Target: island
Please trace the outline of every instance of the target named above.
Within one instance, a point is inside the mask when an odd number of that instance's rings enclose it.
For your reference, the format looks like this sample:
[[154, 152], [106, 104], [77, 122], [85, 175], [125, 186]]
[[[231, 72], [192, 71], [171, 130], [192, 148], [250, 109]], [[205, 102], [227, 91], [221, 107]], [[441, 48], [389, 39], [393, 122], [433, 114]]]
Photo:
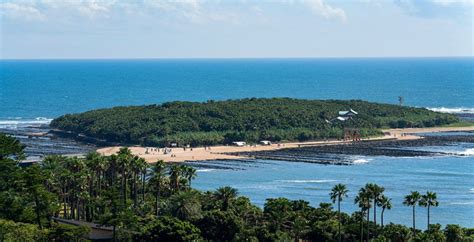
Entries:
[[[350, 142], [365, 141], [408, 140], [421, 138], [410, 133], [441, 131], [454, 131], [459, 130], [458, 124], [463, 124], [456, 115], [436, 112], [423, 108], [386, 104], [374, 103], [358, 100], [309, 100], [285, 98], [249, 98], [236, 100], [197, 102], [170, 102], [157, 105], [118, 107], [95, 110], [77, 114], [68, 114], [53, 120], [51, 124], [54, 133], [99, 145], [98, 152], [103, 155], [113, 155], [124, 146], [129, 147], [132, 153], [141, 157], [150, 162], [161, 160], [172, 162], [225, 159], [239, 159], [251, 157], [264, 157], [278, 159], [274, 154], [267, 153], [279, 150], [312, 146], [333, 145]], [[305, 160], [307, 162], [346, 164], [346, 161], [323, 159]], [[419, 155], [418, 151], [408, 155]], [[464, 127], [460, 130], [469, 130], [470, 128]], [[303, 161], [296, 157], [294, 161]]]
[[[56, 132], [80, 138], [99, 144], [135, 145], [163, 147], [175, 146], [180, 147], [193, 147], [231, 144], [235, 142], [258, 143], [263, 140], [274, 142], [308, 141], [313, 140], [340, 139], [344, 138], [344, 129], [356, 129], [360, 137], [380, 136], [382, 128], [417, 128], [441, 126], [459, 122], [459, 118], [452, 114], [440, 113], [421, 108], [375, 103], [358, 100], [310, 100], [283, 98], [249, 98], [236, 100], [197, 102], [169, 102], [157, 105], [118, 107], [95, 110], [77, 114], [68, 114], [55, 119], [51, 122], [51, 126]], [[350, 109], [358, 114], [349, 118], [339, 116]]]

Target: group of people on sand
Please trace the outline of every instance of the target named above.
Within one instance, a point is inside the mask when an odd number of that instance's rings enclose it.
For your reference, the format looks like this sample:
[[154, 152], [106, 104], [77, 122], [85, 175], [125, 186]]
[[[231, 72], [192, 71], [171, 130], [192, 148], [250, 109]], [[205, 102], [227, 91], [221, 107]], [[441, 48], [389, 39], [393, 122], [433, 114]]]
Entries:
[[156, 151], [156, 153], [162, 152], [161, 151], [162, 149], [163, 154], [167, 154], [172, 152], [172, 149], [171, 148], [167, 148], [167, 147], [161, 149], [159, 148], [150, 147], [146, 147], [145, 154], [150, 154], [150, 153], [154, 155]]
[[145, 154], [149, 154], [151, 152], [160, 152], [160, 148], [152, 148], [154, 147], [148, 148], [147, 146], [145, 153]]
[[[400, 133], [400, 136], [403, 137], [407, 136], [407, 134], [405, 133]], [[396, 138], [397, 137], [397, 133], [395, 133], [392, 135]]]
[[[172, 148], [164, 147], [164, 148], [146, 147], [145, 154], [150, 154], [154, 155], [161, 152], [165, 155], [167, 154], [171, 154], [171, 157], [176, 157], [176, 154], [172, 154], [173, 150]], [[182, 147], [183, 151], [187, 151], [188, 150], [193, 151], [193, 148], [189, 146], [184, 146], [186, 147]], [[207, 146], [204, 146], [205, 150], [211, 150], [211, 148]], [[140, 153], [139, 155], [141, 155]]]

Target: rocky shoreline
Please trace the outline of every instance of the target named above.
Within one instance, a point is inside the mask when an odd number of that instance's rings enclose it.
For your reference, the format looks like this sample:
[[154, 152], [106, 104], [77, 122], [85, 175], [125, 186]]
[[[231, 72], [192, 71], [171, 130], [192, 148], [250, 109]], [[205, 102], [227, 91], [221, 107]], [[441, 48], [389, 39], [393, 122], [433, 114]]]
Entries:
[[19, 127], [12, 129], [0, 128], [0, 132], [10, 135], [18, 140], [25, 145], [24, 153], [25, 153], [27, 160], [37, 161], [48, 155], [81, 155], [95, 150], [96, 146], [91, 145], [74, 140], [69, 138], [58, 136], [52, 133], [48, 125], [31, 126]]
[[[181, 153], [178, 149], [174, 159], [164, 155], [153, 159], [161, 159], [171, 162], [208, 160], [224, 160], [235, 159], [240, 160], [259, 159], [289, 161], [336, 165], [353, 165], [354, 156], [381, 156], [404, 157], [429, 156], [454, 155], [448, 153], [428, 151], [413, 147], [434, 146], [443, 146], [455, 143], [474, 143], [474, 129], [468, 128], [461, 128], [458, 132], [437, 130], [424, 134], [422, 140], [418, 136], [398, 138], [405, 132], [421, 132], [417, 130], [395, 130], [393, 137], [382, 140], [363, 140], [363, 142], [338, 144], [327, 142], [285, 143], [286, 147], [257, 147], [243, 148], [227, 146], [217, 147], [207, 150], [201, 147], [195, 148], [193, 152], [186, 151]], [[38, 160], [47, 155], [79, 155], [98, 149], [83, 139], [79, 141], [73, 137], [69, 137], [59, 134], [47, 125], [29, 126], [20, 126], [13, 129], [0, 129], [1, 132], [14, 136], [26, 145], [25, 153], [29, 160]], [[131, 149], [138, 149], [136, 146]]]
[[241, 152], [225, 153], [229, 155], [241, 156], [258, 159], [281, 160], [299, 162], [304, 162], [333, 165], [349, 165], [353, 164], [353, 156], [380, 156], [403, 157], [438, 156], [447, 155], [455, 155], [451, 153], [439, 152], [411, 149], [416, 147], [435, 146], [443, 146], [455, 143], [474, 143], [474, 132], [467, 135], [459, 135], [454, 132], [450, 135], [433, 135], [425, 136], [421, 139], [411, 140], [399, 140], [381, 141], [361, 142], [342, 144], [331, 145], [305, 146], [297, 148], [288, 148], [277, 150], [261, 151]]

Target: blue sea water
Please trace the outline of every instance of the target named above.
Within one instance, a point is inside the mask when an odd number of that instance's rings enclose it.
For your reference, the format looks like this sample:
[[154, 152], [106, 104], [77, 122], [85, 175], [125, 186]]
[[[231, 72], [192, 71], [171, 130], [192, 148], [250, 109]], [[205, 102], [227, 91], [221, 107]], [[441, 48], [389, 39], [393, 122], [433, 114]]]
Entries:
[[211, 99], [217, 100], [250, 97], [288, 97], [314, 99], [360, 99], [388, 103], [398, 103], [398, 96], [403, 96], [407, 105], [424, 107], [447, 108], [474, 108], [474, 83], [473, 79], [474, 58], [424, 58], [362, 59], [352, 58], [350, 59], [198, 59], [176, 60], [0, 60], [0, 120], [20, 117], [24, 119], [40, 117], [52, 118], [67, 113], [86, 111], [92, 109], [122, 105], [152, 104], [175, 100], [204, 101]]
[[[353, 58], [349, 59], [213, 59], [159, 60], [0, 60], [0, 129], [8, 129], [48, 123], [52, 118], [65, 114], [121, 105], [153, 104], [176, 100], [200, 101], [255, 97], [288, 97], [312, 99], [359, 99], [387, 103], [398, 103], [398, 96], [403, 96], [406, 105], [431, 108], [442, 111], [474, 113], [474, 58], [376, 58], [362, 59]], [[472, 144], [457, 144], [447, 147], [430, 147], [466, 155], [462, 157], [457, 155], [429, 158], [353, 157], [357, 164], [353, 166], [328, 166], [315, 164], [260, 160], [245, 162], [226, 161], [223, 166], [236, 169], [199, 169], [199, 176], [193, 184], [199, 189], [206, 190], [228, 185], [238, 188], [242, 195], [249, 196], [253, 202], [262, 206], [266, 198], [283, 196], [292, 199], [305, 199], [316, 205], [320, 202], [328, 202], [328, 193], [332, 185], [341, 182], [347, 184], [351, 191], [350, 196], [343, 204], [344, 210], [349, 212], [357, 209], [351, 202], [358, 188], [368, 182], [376, 182], [387, 188], [386, 194], [393, 198], [394, 208], [386, 213], [386, 220], [410, 225], [410, 210], [401, 205], [403, 196], [412, 190], [426, 191], [431, 190], [438, 192], [441, 207], [433, 209], [432, 221], [444, 224], [453, 223], [474, 227], [474, 160]], [[418, 219], [420, 227], [425, 227], [425, 210], [418, 209]], [[222, 164], [221, 160], [212, 164]]]

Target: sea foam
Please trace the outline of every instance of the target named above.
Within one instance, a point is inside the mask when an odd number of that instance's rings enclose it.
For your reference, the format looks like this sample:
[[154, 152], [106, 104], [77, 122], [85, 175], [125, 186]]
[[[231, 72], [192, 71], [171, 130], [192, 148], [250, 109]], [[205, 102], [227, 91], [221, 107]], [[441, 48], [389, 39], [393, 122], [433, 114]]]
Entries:
[[455, 205], [474, 205], [474, 201], [468, 201], [466, 202], [452, 202], [448, 204]]
[[355, 164], [363, 164], [370, 163], [368, 162], [372, 159], [355, 159], [357, 160], [353, 160], [352, 163]]
[[217, 170], [215, 169], [198, 169], [195, 171], [200, 172], [211, 172]]
[[278, 182], [289, 183], [327, 183], [334, 182], [337, 180], [331, 180], [319, 179], [321, 180], [316, 179], [312, 179], [310, 180], [278, 180]]
[[462, 113], [466, 114], [466, 113], [470, 114], [474, 114], [474, 108], [457, 107], [453, 108], [441, 107], [428, 107], [427, 109], [432, 111], [446, 113]]
[[474, 156], [474, 148], [471, 148], [467, 149], [464, 151], [458, 153], [459, 155], [468, 156]]
[[4, 120], [0, 120], [0, 128], [3, 129], [16, 129], [20, 127], [39, 126], [46, 125], [50, 124], [53, 119], [46, 118], [42, 117], [38, 117], [34, 119], [27, 119], [17, 118]]

